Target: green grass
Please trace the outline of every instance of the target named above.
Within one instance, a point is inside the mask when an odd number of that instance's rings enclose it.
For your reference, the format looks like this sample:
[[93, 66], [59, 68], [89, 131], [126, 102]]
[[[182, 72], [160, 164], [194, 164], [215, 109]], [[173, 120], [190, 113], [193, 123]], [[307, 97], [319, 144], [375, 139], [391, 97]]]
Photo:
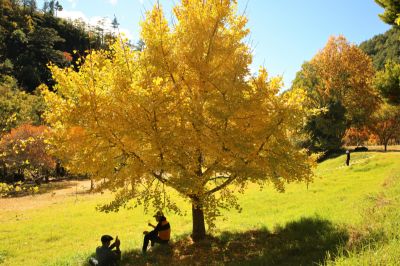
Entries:
[[[184, 264], [205, 259], [217, 265], [225, 264], [276, 265], [292, 265], [322, 263], [350, 265], [362, 265], [371, 262], [386, 262], [381, 265], [394, 265], [399, 263], [400, 255], [392, 256], [386, 254], [400, 254], [400, 238], [397, 232], [399, 219], [400, 171], [400, 153], [366, 152], [368, 153], [353, 153], [350, 168], [344, 165], [345, 160], [343, 156], [323, 162], [316, 170], [317, 176], [312, 184], [289, 184], [285, 193], [276, 193], [270, 185], [261, 191], [256, 185], [250, 185], [245, 195], [240, 195], [240, 203], [243, 208], [241, 214], [235, 211], [223, 212], [223, 216], [217, 222], [217, 229], [213, 234], [217, 237], [205, 243], [193, 245], [186, 237], [191, 231], [191, 216], [189, 203], [177, 197], [178, 204], [187, 212], [187, 216], [168, 215], [172, 228], [175, 252], [173, 256], [165, 256], [167, 262]], [[148, 262], [156, 264], [160, 258], [152, 255], [144, 260], [139, 253], [142, 242], [142, 231], [148, 229], [146, 224], [153, 219], [140, 208], [107, 214], [98, 212], [94, 208], [100, 203], [107, 203], [112, 197], [107, 194], [81, 194], [52, 202], [46, 206], [22, 210], [0, 211], [0, 265], [83, 265], [99, 243], [99, 239], [102, 234], [118, 235], [121, 240], [125, 265], [134, 265]], [[35, 196], [21, 202], [26, 205], [36, 200]]]

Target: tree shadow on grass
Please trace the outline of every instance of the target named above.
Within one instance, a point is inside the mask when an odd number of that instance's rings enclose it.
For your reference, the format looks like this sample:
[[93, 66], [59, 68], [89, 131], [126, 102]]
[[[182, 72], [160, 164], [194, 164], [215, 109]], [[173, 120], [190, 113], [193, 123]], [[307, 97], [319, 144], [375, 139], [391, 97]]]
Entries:
[[333, 259], [337, 254], [340, 246], [344, 245], [348, 239], [348, 235], [346, 230], [334, 225], [330, 221], [322, 219], [318, 218], [303, 218], [298, 221], [290, 222], [284, 227], [277, 228], [273, 233], [265, 229], [253, 230], [239, 233], [223, 232], [219, 237], [210, 237], [199, 243], [193, 243], [189, 237], [183, 237], [168, 247], [156, 246], [144, 257], [139, 250], [132, 250], [123, 254], [123, 259], [120, 265], [237, 265], [307, 265], [324, 264], [329, 253], [329, 258]]

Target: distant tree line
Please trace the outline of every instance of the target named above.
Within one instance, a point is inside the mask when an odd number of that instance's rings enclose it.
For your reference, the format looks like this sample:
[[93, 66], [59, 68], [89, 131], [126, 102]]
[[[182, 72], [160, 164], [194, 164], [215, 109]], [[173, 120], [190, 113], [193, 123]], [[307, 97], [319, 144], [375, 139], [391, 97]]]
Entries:
[[326, 155], [341, 152], [342, 145], [351, 145], [360, 146], [368, 143], [383, 144], [385, 151], [389, 143], [400, 144], [400, 31], [399, 26], [400, 2], [396, 0], [377, 0], [375, 1], [386, 10], [380, 16], [383, 21], [393, 26], [390, 30], [362, 43], [358, 46], [348, 43], [344, 37], [331, 38], [324, 49], [317, 53], [312, 60], [304, 63], [293, 82], [291, 90], [305, 90], [308, 98], [309, 115], [304, 122], [303, 137], [299, 142], [303, 147], [307, 148], [312, 152], [320, 152]]
[[384, 33], [375, 36], [369, 40], [362, 42], [359, 47], [362, 50], [371, 57], [374, 66], [376, 70], [384, 70], [385, 64], [388, 60], [392, 61], [396, 63], [400, 63], [400, 29], [397, 27], [392, 27], [391, 29]]
[[[35, 90], [37, 86], [43, 83], [52, 87], [53, 83], [49, 70], [46, 65], [50, 62], [58, 66], [66, 66], [73, 63], [89, 49], [97, 49], [106, 47], [106, 40], [113, 38], [112, 33], [105, 30], [99, 25], [95, 27], [88, 25], [82, 21], [71, 21], [55, 17], [57, 12], [63, 9], [58, 1], [46, 1], [42, 10], [37, 9], [36, 1], [32, 0], [27, 1], [7, 0], [2, 0], [0, 3], [0, 76], [8, 75], [14, 77], [17, 81], [18, 86], [25, 91], [31, 92]], [[78, 51], [74, 55], [73, 51]]]

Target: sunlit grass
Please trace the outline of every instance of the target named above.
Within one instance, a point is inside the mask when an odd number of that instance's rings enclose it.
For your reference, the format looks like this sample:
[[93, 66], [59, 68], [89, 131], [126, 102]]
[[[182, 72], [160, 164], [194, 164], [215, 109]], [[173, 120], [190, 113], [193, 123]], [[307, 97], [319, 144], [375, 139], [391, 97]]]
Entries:
[[[255, 185], [250, 185], [245, 195], [240, 195], [240, 202], [243, 210], [240, 214], [235, 211], [224, 211], [222, 217], [217, 222], [216, 236], [223, 232], [244, 232], [254, 229], [267, 228], [272, 231], [277, 228], [281, 228], [290, 222], [297, 221], [304, 217], [318, 217], [338, 225], [351, 225], [356, 226], [364, 222], [366, 209], [370, 207], [372, 197], [382, 191], [385, 180], [395, 175], [400, 175], [400, 153], [366, 152], [368, 153], [352, 153], [351, 166], [346, 168], [344, 156], [329, 160], [319, 165], [314, 182], [307, 187], [304, 183], [288, 185], [285, 193], [278, 193], [269, 185], [262, 191]], [[31, 209], [0, 211], [0, 236], [2, 240], [0, 248], [0, 264], [7, 265], [76, 265], [84, 263], [99, 243], [99, 239], [102, 234], [118, 235], [122, 242], [122, 251], [140, 249], [142, 242], [142, 231], [148, 229], [147, 223], [153, 220], [152, 213], [145, 215], [142, 208], [127, 210], [108, 214], [97, 212], [94, 208], [100, 203], [107, 203], [112, 197], [107, 194], [80, 194]], [[190, 233], [192, 224], [189, 203], [177, 197], [178, 203], [187, 214], [187, 216], [167, 215], [171, 223], [174, 241]], [[396, 243], [389, 243], [385, 249], [396, 249]], [[35, 196], [30, 201], [35, 202]], [[23, 203], [29, 205], [29, 200]]]

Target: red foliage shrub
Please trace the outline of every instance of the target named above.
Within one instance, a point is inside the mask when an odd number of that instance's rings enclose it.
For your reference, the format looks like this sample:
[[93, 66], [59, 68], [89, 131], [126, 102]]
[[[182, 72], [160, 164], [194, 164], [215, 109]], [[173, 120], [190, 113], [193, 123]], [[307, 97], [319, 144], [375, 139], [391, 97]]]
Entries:
[[346, 146], [362, 146], [369, 140], [370, 136], [370, 134], [367, 128], [364, 128], [366, 127], [360, 129], [352, 127], [347, 130], [343, 140]]
[[7, 167], [8, 172], [9, 171], [22, 173], [27, 171], [32, 179], [37, 179], [46, 171], [54, 169], [56, 162], [52, 156], [48, 154], [47, 150], [46, 137], [48, 128], [45, 126], [35, 126], [28, 124], [24, 124], [11, 130], [9, 134], [4, 135], [0, 141], [0, 159], [3, 163], [3, 167]]

